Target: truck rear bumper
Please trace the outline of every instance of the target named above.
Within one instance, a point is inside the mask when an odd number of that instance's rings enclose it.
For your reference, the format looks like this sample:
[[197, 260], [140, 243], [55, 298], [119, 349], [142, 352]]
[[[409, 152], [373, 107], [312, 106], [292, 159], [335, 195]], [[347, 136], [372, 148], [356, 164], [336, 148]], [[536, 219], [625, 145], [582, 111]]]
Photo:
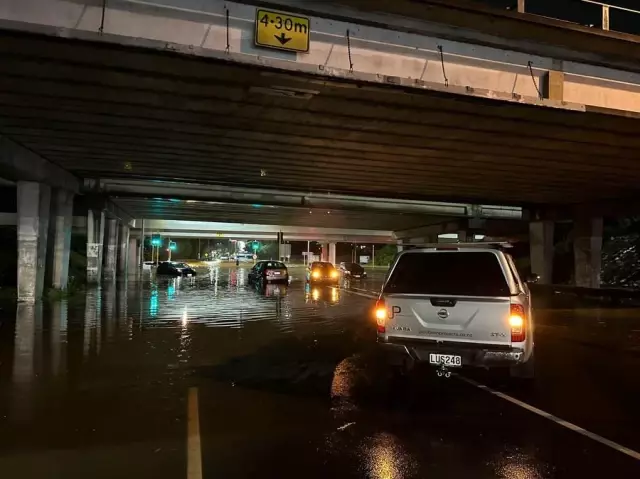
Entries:
[[429, 354], [447, 354], [461, 356], [462, 360], [462, 366], [481, 367], [504, 367], [513, 366], [524, 363], [528, 357], [522, 348], [498, 347], [491, 345], [472, 345], [464, 343], [445, 343], [396, 339], [378, 337], [378, 344], [396, 359], [402, 360], [402, 357], [407, 355], [417, 362], [429, 362]]

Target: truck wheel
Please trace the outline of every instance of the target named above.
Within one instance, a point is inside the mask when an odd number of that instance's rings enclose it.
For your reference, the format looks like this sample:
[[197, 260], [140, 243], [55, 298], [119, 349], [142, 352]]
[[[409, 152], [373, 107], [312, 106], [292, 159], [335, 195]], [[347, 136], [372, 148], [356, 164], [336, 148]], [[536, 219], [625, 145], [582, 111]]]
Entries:
[[511, 378], [524, 379], [530, 380], [534, 379], [535, 375], [535, 353], [532, 353], [529, 359], [526, 363], [511, 367], [510, 370], [510, 374]]

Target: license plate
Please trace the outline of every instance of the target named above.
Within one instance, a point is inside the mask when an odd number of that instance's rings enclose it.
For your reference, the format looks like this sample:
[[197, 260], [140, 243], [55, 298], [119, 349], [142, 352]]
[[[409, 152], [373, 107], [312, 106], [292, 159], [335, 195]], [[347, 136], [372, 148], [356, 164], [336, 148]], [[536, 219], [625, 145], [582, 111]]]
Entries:
[[187, 274], [187, 277], [192, 277], [192, 274]]
[[431, 353], [429, 356], [429, 360], [430, 364], [434, 364], [438, 365], [443, 364], [450, 367], [462, 367], [462, 360], [461, 356], [453, 355], [439, 354], [435, 354]]
[[354, 275], [355, 278], [360, 278], [360, 275]]
[[273, 274], [276, 276], [278, 276], [282, 273], [278, 272], [275, 272]]

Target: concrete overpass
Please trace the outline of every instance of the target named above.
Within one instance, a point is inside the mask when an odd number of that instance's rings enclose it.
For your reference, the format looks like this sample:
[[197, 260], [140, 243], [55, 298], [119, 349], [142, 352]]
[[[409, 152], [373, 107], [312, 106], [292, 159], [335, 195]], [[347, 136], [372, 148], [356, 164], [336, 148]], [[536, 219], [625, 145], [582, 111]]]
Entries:
[[[448, 7], [441, 2], [395, 2], [391, 6], [377, 2], [344, 1], [341, 5], [296, 1], [260, 2], [260, 6], [308, 17], [310, 35], [308, 53], [294, 53], [254, 46], [257, 7], [249, 2], [143, 1], [5, 0], [0, 7], [0, 120], [2, 177], [18, 182], [18, 216], [31, 218], [18, 232], [31, 245], [26, 270], [38, 263], [37, 247], [46, 240], [41, 223], [50, 195], [48, 188], [74, 193], [81, 178], [83, 193], [104, 194], [100, 180], [157, 180], [271, 191], [274, 197], [283, 191], [430, 202], [452, 201], [472, 205], [509, 205], [524, 208], [533, 221], [536, 263], [546, 280], [550, 275], [548, 260], [554, 219], [579, 219], [576, 259], [581, 263], [578, 283], [596, 283], [598, 215], [637, 208], [636, 191], [640, 174], [636, 114], [640, 109], [637, 38], [618, 34], [596, 32], [541, 19]], [[123, 209], [145, 212], [170, 203], [170, 198], [128, 192], [112, 201]], [[92, 207], [88, 228], [95, 238], [87, 252], [100, 258], [105, 230], [101, 212]], [[406, 231], [431, 225], [431, 217], [420, 214], [391, 227]], [[378, 220], [397, 221], [398, 213], [379, 212]], [[194, 206], [181, 209], [175, 204], [176, 216], [193, 214]], [[245, 203], [235, 211], [237, 221], [249, 213]], [[180, 201], [203, 201], [186, 195]], [[412, 205], [403, 216], [416, 214]], [[272, 205], [287, 211], [289, 205]]]

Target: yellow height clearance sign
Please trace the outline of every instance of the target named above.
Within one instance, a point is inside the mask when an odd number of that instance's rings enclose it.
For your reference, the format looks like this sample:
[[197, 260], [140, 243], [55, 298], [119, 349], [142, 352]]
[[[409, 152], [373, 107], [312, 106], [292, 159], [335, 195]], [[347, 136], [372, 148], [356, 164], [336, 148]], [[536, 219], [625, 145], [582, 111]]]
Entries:
[[259, 46], [264, 47], [295, 52], [301, 52], [305, 53], [309, 51], [310, 29], [310, 23], [309, 18], [290, 15], [279, 12], [260, 9], [256, 9], [255, 44]]

